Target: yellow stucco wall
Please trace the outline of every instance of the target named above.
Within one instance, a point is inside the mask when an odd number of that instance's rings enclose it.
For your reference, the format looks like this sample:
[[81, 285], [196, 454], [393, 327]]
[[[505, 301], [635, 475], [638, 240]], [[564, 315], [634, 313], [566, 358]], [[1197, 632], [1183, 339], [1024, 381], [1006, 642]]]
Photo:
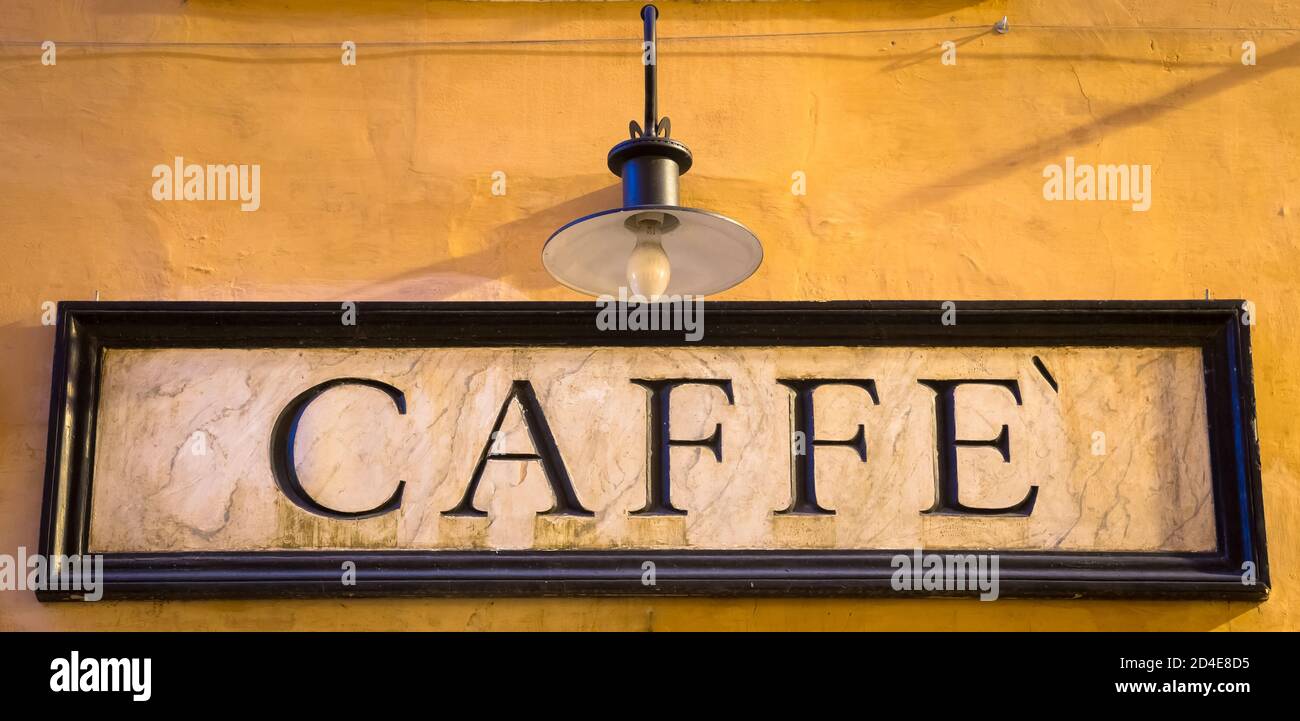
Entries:
[[[0, 629], [1293, 629], [1300, 625], [1300, 497], [1295, 486], [1300, 457], [1300, 381], [1296, 378], [1300, 185], [1300, 32], [1028, 30], [1016, 24], [1300, 27], [1300, 2], [1231, 3], [1208, 0], [1081, 0], [1069, 3], [880, 0], [868, 2], [662, 2], [662, 37], [990, 24], [1007, 13], [1014, 29], [1005, 37], [971, 30], [661, 43], [661, 108], [697, 159], [683, 183], [683, 200], [740, 218], [764, 239], [767, 259], [757, 275], [722, 299], [1164, 299], [1246, 297], [1257, 303], [1254, 354], [1273, 596], [1265, 603], [1195, 602], [561, 599], [38, 603], [28, 592], [0, 592]], [[37, 545], [53, 331], [41, 324], [42, 302], [68, 299], [342, 300], [577, 299], [541, 270], [539, 247], [552, 230], [573, 217], [614, 204], [619, 194], [604, 155], [641, 111], [636, 41], [560, 46], [367, 48], [365, 40], [637, 37], [637, 3], [132, 1], [96, 3], [2, 0], [0, 39], [321, 42], [331, 46], [298, 48], [59, 48], [56, 66], [42, 66], [38, 46], [0, 46], [0, 553]], [[150, 169], [179, 155], [198, 163], [260, 163], [262, 209], [242, 213], [234, 203], [154, 202]], [[1082, 162], [1152, 164], [1154, 200], [1146, 214], [1119, 203], [1043, 201], [1042, 168], [1069, 155]], [[356, 67], [341, 66], [337, 44], [349, 38], [362, 44]], [[944, 40], [959, 43], [957, 66], [939, 63]], [[1258, 65], [1239, 62], [1244, 40], [1258, 43]], [[507, 196], [491, 195], [491, 173], [507, 173]], [[790, 192], [796, 170], [807, 174], [807, 195]]]

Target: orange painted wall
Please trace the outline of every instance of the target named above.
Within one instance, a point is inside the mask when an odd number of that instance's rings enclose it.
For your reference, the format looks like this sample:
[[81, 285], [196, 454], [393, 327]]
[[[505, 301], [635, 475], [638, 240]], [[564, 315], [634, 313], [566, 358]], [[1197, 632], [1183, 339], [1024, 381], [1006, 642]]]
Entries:
[[[697, 159], [682, 185], [686, 203], [726, 212], [751, 226], [767, 245], [764, 267], [725, 299], [1145, 299], [1246, 297], [1257, 305], [1254, 352], [1273, 594], [1265, 603], [1198, 602], [508, 599], [40, 604], [28, 592], [0, 592], [0, 629], [1293, 629], [1300, 625], [1300, 524], [1297, 341], [1300, 175], [1300, 31], [1300, 2], [1226, 3], [1209, 0], [1082, 0], [1070, 3], [881, 0], [877, 2], [662, 2], [662, 37], [989, 25], [1006, 13], [1013, 26], [1008, 36], [968, 30], [661, 42], [661, 108]], [[2, 0], [0, 40], [62, 40], [54, 67], [41, 65], [39, 46], [0, 45], [0, 553], [35, 547], [38, 530], [53, 331], [42, 324], [42, 303], [64, 299], [328, 300], [577, 299], [541, 270], [540, 245], [553, 229], [576, 216], [617, 203], [617, 182], [604, 168], [604, 154], [640, 112], [637, 2], [298, 2]], [[1152, 164], [1154, 200], [1145, 214], [1118, 203], [1046, 202], [1041, 170], [1068, 155], [1082, 162]], [[179, 155], [198, 163], [260, 163], [262, 208], [242, 213], [235, 203], [154, 201], [150, 169]], [[367, 48], [366, 40], [614, 38], [606, 44]], [[322, 47], [75, 48], [68, 40], [323, 43]], [[1028, 24], [1276, 28], [1250, 31], [1028, 29]], [[340, 65], [338, 43], [349, 38], [362, 45], [355, 68]], [[939, 62], [945, 39], [959, 45], [955, 67]], [[1240, 63], [1245, 40], [1258, 44], [1258, 65]], [[507, 195], [491, 195], [491, 173], [507, 174]], [[796, 170], [807, 176], [807, 195], [790, 192]]]

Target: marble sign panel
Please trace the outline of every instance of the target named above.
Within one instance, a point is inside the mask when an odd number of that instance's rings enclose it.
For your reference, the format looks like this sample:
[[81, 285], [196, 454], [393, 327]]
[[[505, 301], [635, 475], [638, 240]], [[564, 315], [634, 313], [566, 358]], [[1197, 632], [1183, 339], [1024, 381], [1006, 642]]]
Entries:
[[[351, 549], [388, 550], [829, 549], [997, 549], [1031, 551], [1208, 552], [1217, 548], [1203, 359], [1197, 347], [531, 347], [482, 348], [107, 348], [102, 358], [86, 551], [102, 553]], [[309, 389], [336, 379], [362, 379], [323, 387], [286, 426], [299, 498], [276, 476], [274, 436], [289, 403]], [[657, 422], [648, 411], [660, 398], [647, 381], [700, 378], [729, 384], [683, 383], [672, 388]], [[706, 439], [720, 427], [717, 452], [703, 445], [670, 445], [655, 464], [655, 433], [678, 442]], [[800, 490], [799, 465], [811, 451], [814, 504]], [[956, 487], [955, 501], [973, 512], [947, 513], [940, 502], [945, 483]], [[855, 381], [816, 387], [799, 403], [796, 387], [812, 378]], [[666, 506], [650, 503], [659, 476], [669, 477]]]

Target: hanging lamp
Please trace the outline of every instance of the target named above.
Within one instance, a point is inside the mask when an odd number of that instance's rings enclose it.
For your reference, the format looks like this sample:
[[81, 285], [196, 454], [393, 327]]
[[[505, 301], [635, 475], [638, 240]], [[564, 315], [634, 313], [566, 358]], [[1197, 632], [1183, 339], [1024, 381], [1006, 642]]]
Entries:
[[622, 180], [622, 206], [573, 220], [552, 234], [543, 247], [542, 264], [557, 281], [576, 291], [595, 296], [616, 296], [623, 287], [628, 294], [654, 300], [661, 296], [708, 295], [727, 290], [751, 276], [762, 262], [762, 245], [754, 233], [737, 221], [712, 211], [680, 206], [678, 192], [679, 176], [692, 167], [692, 154], [685, 144], [670, 138], [671, 125], [668, 117], [658, 118], [656, 33], [657, 7], [648, 4], [641, 9], [644, 31], [643, 57], [645, 85], [644, 126], [630, 122], [630, 139], [618, 143], [608, 152], [607, 167]]

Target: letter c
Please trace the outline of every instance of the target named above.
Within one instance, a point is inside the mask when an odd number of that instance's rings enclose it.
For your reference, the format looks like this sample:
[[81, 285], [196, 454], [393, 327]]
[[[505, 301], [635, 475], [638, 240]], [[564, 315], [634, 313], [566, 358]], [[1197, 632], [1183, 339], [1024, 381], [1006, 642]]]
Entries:
[[383, 515], [400, 507], [405, 482], [400, 480], [394, 493], [382, 504], [371, 509], [359, 511], [339, 511], [323, 505], [311, 497], [303, 487], [297, 474], [294, 461], [294, 444], [299, 422], [308, 405], [319, 396], [333, 387], [345, 385], [359, 385], [374, 388], [384, 392], [392, 399], [400, 416], [406, 413], [405, 395], [398, 389], [386, 383], [366, 378], [343, 377], [326, 381], [310, 388], [297, 396], [284, 407], [273, 428], [270, 446], [271, 465], [278, 487], [295, 505], [313, 514], [336, 519], [356, 520]]

